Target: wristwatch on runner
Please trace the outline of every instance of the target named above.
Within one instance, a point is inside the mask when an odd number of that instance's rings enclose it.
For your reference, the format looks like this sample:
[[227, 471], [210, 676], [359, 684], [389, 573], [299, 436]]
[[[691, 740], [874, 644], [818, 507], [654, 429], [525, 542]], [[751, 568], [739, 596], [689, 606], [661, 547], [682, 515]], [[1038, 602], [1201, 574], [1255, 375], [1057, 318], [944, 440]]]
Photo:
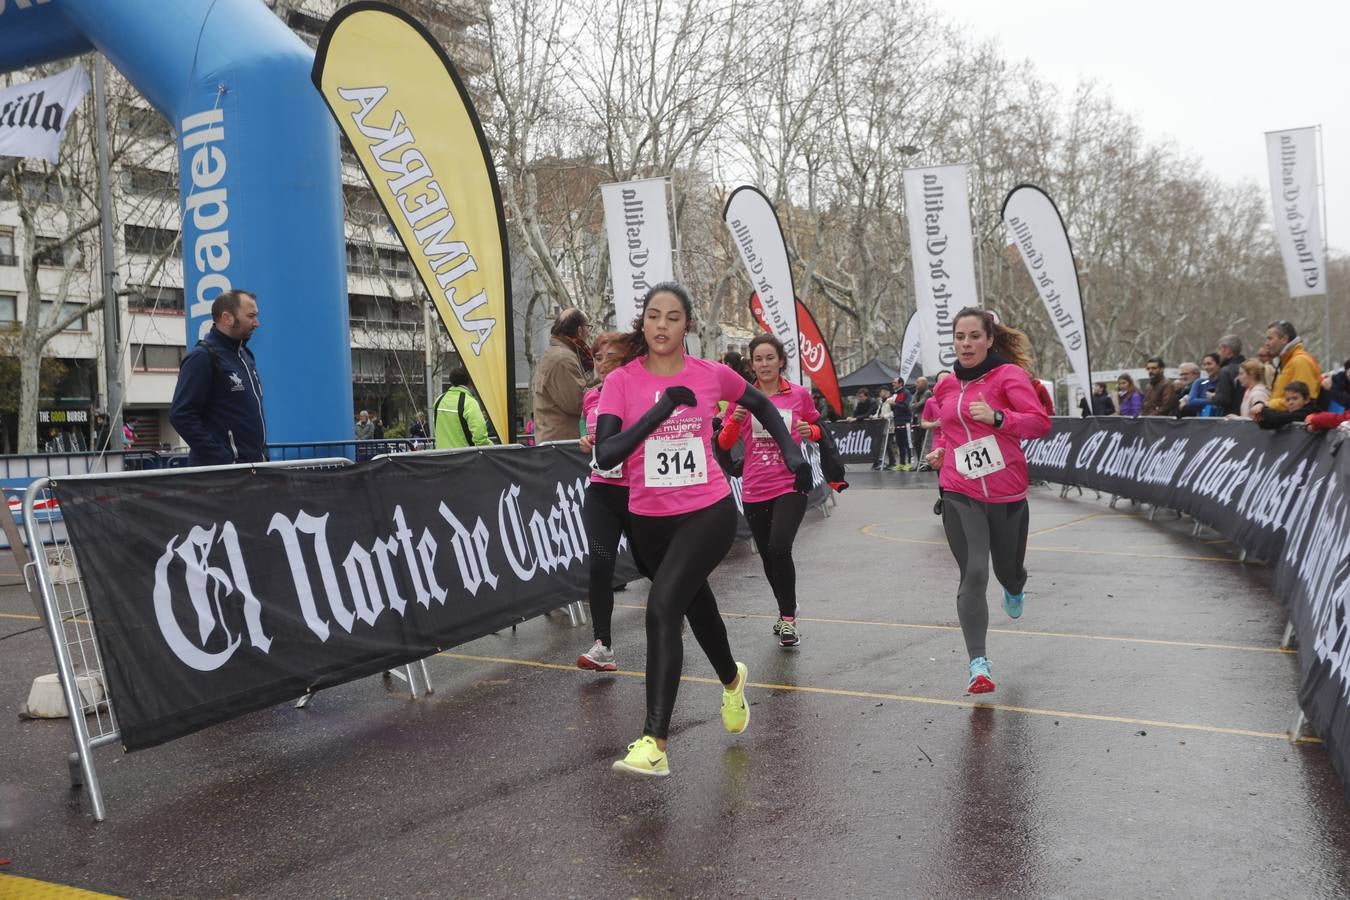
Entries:
[[1001, 428], [1004, 422], [1004, 413], [1001, 411], [995, 411], [994, 416], [993, 427], [997, 429]]

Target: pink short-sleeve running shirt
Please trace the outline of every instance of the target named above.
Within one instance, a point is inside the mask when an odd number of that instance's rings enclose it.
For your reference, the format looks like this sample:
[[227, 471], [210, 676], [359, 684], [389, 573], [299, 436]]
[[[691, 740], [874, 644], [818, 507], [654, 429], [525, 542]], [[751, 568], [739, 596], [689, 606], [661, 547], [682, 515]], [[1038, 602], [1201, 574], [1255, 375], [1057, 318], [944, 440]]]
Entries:
[[[934, 393], [925, 403], [922, 411], [921, 418], [926, 421], [936, 421], [940, 422], [941, 418], [940, 406]], [[931, 430], [932, 439], [930, 449], [935, 450], [941, 447], [945, 447], [941, 425], [939, 424]]]
[[668, 386], [683, 385], [692, 390], [698, 402], [695, 408], [680, 406], [623, 463], [630, 494], [629, 507], [633, 513], [648, 516], [673, 516], [704, 509], [731, 493], [729, 486], [712, 452], [712, 421], [721, 400], [736, 401], [743, 395], [748, 384], [726, 365], [686, 355], [684, 370], [672, 376], [656, 376], [645, 369], [642, 356], [607, 375], [596, 415], [617, 415], [625, 427], [631, 426], [655, 404]]
[[[764, 502], [794, 491], [794, 473], [787, 468], [778, 443], [751, 414], [741, 426], [741, 437], [746, 443], [746, 451], [742, 474], [742, 498], [744, 502]], [[768, 397], [774, 406], [779, 410], [795, 441], [802, 444], [795, 427], [801, 422], [815, 423], [820, 419], [808, 389], [783, 380], [779, 391]], [[736, 410], [734, 405], [727, 410], [728, 417]]]
[[[601, 387], [597, 386], [586, 391], [583, 397], [583, 414], [586, 426], [586, 434], [593, 437], [595, 433], [601, 394]], [[626, 486], [628, 480], [624, 477], [625, 467], [621, 464], [611, 471], [603, 474], [594, 466], [594, 455], [592, 451], [590, 481], [599, 483]]]

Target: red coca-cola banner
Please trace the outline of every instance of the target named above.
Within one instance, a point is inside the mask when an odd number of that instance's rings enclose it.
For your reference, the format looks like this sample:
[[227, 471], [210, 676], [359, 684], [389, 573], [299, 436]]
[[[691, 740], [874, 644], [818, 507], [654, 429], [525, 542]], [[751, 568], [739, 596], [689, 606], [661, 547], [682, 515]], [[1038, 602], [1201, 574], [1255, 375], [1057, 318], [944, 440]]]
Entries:
[[[800, 362], [803, 373], [809, 376], [812, 382], [838, 414], [842, 414], [842, 406], [838, 383], [838, 377], [827, 345], [812, 314], [800, 299], [796, 299], [797, 318], [800, 335]], [[756, 320], [765, 331], [772, 332], [766, 320], [757, 292], [750, 295], [750, 308]]]

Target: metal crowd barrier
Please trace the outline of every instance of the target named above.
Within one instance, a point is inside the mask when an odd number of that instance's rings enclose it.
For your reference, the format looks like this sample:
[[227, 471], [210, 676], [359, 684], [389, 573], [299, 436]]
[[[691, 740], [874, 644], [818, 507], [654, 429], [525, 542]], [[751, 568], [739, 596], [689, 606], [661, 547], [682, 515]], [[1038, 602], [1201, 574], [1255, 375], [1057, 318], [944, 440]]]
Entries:
[[385, 456], [418, 451], [429, 451], [435, 447], [432, 439], [391, 438], [385, 439], [315, 442], [268, 443], [268, 458], [277, 461], [293, 461], [343, 457], [353, 462], [364, 462]]
[[[48, 477], [40, 477], [29, 486], [23, 500], [23, 526], [34, 557], [25, 567], [24, 578], [30, 589], [35, 578], [42, 604], [42, 612], [58, 667], [58, 674], [77, 749], [68, 756], [72, 787], [84, 787], [89, 796], [95, 821], [104, 821], [106, 812], [92, 750], [120, 741], [115, 712], [106, 691], [106, 679], [84, 583], [79, 571], [76, 552], [67, 537]], [[311, 460], [209, 467], [190, 470], [194, 472], [268, 468], [335, 469], [353, 464], [347, 458], [328, 458]], [[138, 478], [173, 477], [186, 470], [164, 470], [69, 476], [73, 478]], [[415, 699], [418, 695], [413, 666], [407, 665], [402, 676], [407, 681]], [[432, 692], [424, 661], [420, 667], [427, 693]]]

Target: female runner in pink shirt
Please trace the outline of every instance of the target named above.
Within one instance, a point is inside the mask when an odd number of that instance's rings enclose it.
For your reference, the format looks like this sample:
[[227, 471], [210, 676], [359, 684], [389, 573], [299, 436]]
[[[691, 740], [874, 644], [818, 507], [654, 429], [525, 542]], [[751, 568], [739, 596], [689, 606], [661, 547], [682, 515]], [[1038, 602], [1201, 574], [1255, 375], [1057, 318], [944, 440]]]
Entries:
[[[796, 577], [791, 548], [806, 511], [807, 495], [795, 489], [793, 473], [785, 466], [782, 453], [773, 438], [756, 423], [747, 431], [742, 428], [749, 416], [745, 407], [731, 406], [718, 439], [720, 448], [727, 452], [744, 436], [746, 444], [742, 478], [742, 505], [768, 580], [777, 601], [780, 615], [773, 629], [782, 647], [796, 646], [800, 641], [796, 619]], [[787, 362], [784, 345], [773, 334], [761, 333], [751, 340], [748, 351], [758, 390], [768, 396], [797, 440], [819, 440], [818, 413], [808, 390], [781, 377]]]
[[685, 619], [723, 684], [721, 717], [726, 731], [740, 734], [748, 724], [749, 708], [745, 700], [746, 666], [733, 658], [725, 627], [706, 579], [729, 551], [736, 532], [736, 513], [729, 486], [716, 463], [712, 449], [712, 419], [721, 401], [733, 401], [749, 408], [777, 442], [799, 490], [809, 490], [812, 473], [774, 405], [727, 366], [685, 355], [683, 338], [693, 328], [692, 304], [683, 286], [666, 282], [649, 289], [630, 340], [634, 359], [608, 376], [600, 399], [595, 438], [595, 464], [604, 471], [622, 463], [628, 474], [633, 545], [653, 574], [646, 615], [648, 653], [646, 677], [647, 716], [642, 735], [612, 767], [617, 771], [656, 776], [669, 775], [666, 741], [683, 665], [681, 619]]
[[1020, 446], [1023, 439], [1044, 437], [1052, 427], [1028, 376], [1030, 353], [1025, 334], [997, 323], [992, 314], [982, 309], [964, 308], [953, 319], [953, 342], [957, 357], [953, 376], [939, 382], [934, 393], [940, 408], [942, 442], [926, 459], [940, 474], [945, 536], [961, 571], [957, 599], [958, 617], [969, 654], [968, 693], [984, 693], [996, 690], [986, 649], [988, 618], [986, 591], [992, 555], [993, 573], [1003, 588], [1003, 609], [1014, 620], [1022, 615], [1027, 572], [1024, 564], [1029, 526], [1027, 462]]
[[[611, 627], [614, 602], [613, 582], [620, 538], [626, 534], [631, 541], [631, 528], [627, 474], [622, 464], [612, 471], [601, 471], [593, 465], [582, 514], [589, 545], [588, 601], [592, 617], [594, 644], [576, 660], [579, 668], [602, 672], [612, 672], [618, 669], [612, 646]], [[592, 348], [596, 374], [602, 382], [584, 393], [583, 402], [586, 431], [579, 443], [583, 453], [592, 454], [597, 415], [604, 379], [625, 360], [628, 350], [628, 335], [620, 332], [608, 332], [596, 337]], [[646, 567], [635, 557], [640, 571], [647, 576]]]

